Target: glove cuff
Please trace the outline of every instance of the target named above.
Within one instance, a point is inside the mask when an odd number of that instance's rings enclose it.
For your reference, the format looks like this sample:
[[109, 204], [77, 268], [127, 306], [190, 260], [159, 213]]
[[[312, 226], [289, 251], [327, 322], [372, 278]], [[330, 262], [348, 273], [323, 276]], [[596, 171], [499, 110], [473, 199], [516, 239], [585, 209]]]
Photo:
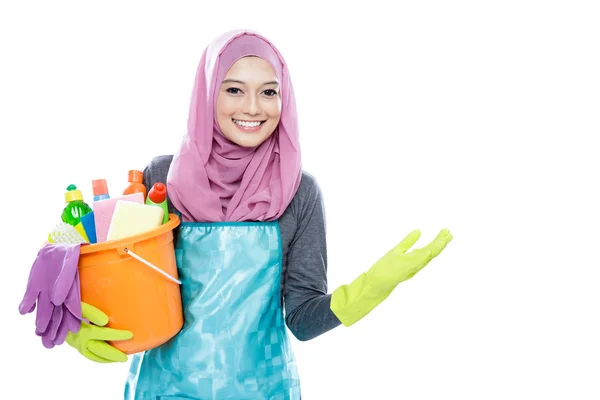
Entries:
[[378, 305], [390, 295], [396, 286], [383, 288], [379, 285], [375, 286], [371, 286], [369, 282], [367, 273], [363, 273], [350, 284], [341, 286], [332, 292], [330, 307], [332, 311], [344, 326], [349, 327], [363, 318], [373, 310]]

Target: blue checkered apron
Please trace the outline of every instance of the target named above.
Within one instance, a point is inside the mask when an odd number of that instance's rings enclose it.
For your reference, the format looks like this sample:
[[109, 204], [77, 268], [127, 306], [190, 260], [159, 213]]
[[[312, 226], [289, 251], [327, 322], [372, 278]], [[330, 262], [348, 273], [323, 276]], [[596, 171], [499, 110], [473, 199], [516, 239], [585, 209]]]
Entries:
[[291, 349], [286, 331], [281, 303], [280, 285], [282, 266], [282, 245], [278, 222], [181, 223], [175, 249], [181, 286], [185, 322], [181, 331], [168, 342], [157, 348], [133, 356], [125, 390], [125, 400], [192, 399], [280, 400], [300, 399], [300, 386], [294, 355]]

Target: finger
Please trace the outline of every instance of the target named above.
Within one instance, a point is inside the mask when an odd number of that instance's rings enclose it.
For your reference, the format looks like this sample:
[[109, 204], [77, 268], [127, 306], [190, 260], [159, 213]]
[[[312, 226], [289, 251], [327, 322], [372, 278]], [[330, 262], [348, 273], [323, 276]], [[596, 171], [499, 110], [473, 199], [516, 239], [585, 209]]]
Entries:
[[415, 229], [406, 236], [392, 251], [395, 252], [405, 253], [408, 249], [414, 245], [417, 241], [420, 238], [421, 234], [420, 230], [416, 229]]
[[65, 300], [64, 305], [73, 316], [81, 320], [82, 314], [82, 303], [80, 300], [80, 289], [79, 291], [80, 283], [78, 273], [76, 273], [76, 276], [71, 288]]
[[47, 334], [43, 334], [45, 335], [42, 335], [42, 342], [45, 348], [50, 349], [52, 349], [54, 346], [53, 340]]
[[419, 270], [429, 263], [433, 257], [432, 251], [428, 245], [422, 248], [419, 248], [405, 254], [406, 259], [414, 266]]
[[52, 320], [48, 330], [47, 330], [46, 334], [48, 334], [50, 339], [53, 340], [55, 339], [58, 331], [63, 320], [63, 310], [62, 306], [54, 306], [54, 311], [52, 315]]
[[36, 334], [43, 334], [48, 328], [52, 318], [52, 314], [54, 313], [54, 305], [50, 301], [49, 297], [46, 292], [40, 292], [38, 299], [38, 302], [36, 316]]
[[432, 257], [436, 257], [443, 251], [446, 246], [454, 237], [446, 230], [446, 232], [442, 231], [427, 247], [431, 251]]
[[65, 314], [64, 312], [64, 317], [60, 325], [56, 335], [52, 340], [54, 345], [58, 346], [64, 343], [65, 340], [69, 330], [68, 331], [69, 321], [68, 312], [66, 312]]
[[66, 309], [64, 314], [68, 314], [68, 331], [75, 333], [79, 332], [83, 323], [81, 319], [80, 319], [75, 315], [74, 315], [67, 309]]
[[103, 312], [97, 308], [89, 304], [82, 302], [82, 317], [88, 320], [92, 323], [98, 326], [103, 326], [107, 324], [109, 320], [108, 316]]
[[113, 341], [128, 340], [133, 337], [133, 333], [129, 331], [103, 327], [99, 327], [91, 325], [91, 335], [93, 339]]
[[127, 362], [127, 355], [105, 342], [101, 341], [91, 340], [87, 346], [88, 350], [98, 356], [111, 362]]
[[54, 340], [57, 332], [61, 324], [63, 315], [61, 307], [53, 306], [54, 310], [52, 314], [51, 319], [45, 332], [41, 335], [43, 344], [46, 348], [50, 349], [55, 346]]
[[446, 238], [450, 236], [451, 237], [449, 230], [447, 228], [443, 228], [438, 234], [434, 240], [437, 239], [442, 239]]
[[81, 321], [70, 313], [68, 309], [65, 308], [63, 311], [63, 319], [60, 326], [56, 336], [53, 341], [55, 345], [61, 345], [65, 340], [67, 336], [69, 331], [73, 333], [77, 333], [81, 327]]
[[19, 310], [20, 314], [24, 315], [30, 313], [34, 311], [36, 307], [36, 302], [40, 293], [38, 290], [31, 290], [30, 291], [28, 287], [27, 290], [19, 306]]
[[453, 236], [447, 228], [445, 228], [440, 231], [440, 232], [436, 237], [436, 239], [443, 240], [447, 243], [449, 243], [453, 238]]
[[99, 356], [94, 353], [86, 348], [84, 349], [83, 349], [81, 353], [87, 358], [95, 362], [100, 363], [109, 363], [113, 361], [111, 361]]

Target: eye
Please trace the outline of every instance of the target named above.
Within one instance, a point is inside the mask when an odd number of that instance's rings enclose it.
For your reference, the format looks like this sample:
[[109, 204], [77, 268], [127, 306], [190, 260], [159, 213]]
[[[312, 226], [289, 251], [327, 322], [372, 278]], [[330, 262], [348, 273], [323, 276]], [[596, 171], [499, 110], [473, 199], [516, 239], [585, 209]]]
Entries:
[[278, 92], [272, 89], [268, 89], [263, 92], [266, 96], [271, 97], [276, 96]]
[[227, 92], [233, 94], [237, 94], [241, 93], [241, 90], [238, 88], [233, 87], [231, 88], [226, 89]]

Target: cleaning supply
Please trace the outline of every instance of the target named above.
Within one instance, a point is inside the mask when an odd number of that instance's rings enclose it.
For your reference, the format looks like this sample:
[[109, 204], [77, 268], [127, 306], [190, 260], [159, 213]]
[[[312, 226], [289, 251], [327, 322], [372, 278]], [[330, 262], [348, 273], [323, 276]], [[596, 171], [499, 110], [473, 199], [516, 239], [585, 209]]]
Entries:
[[106, 180], [104, 179], [97, 179], [92, 181], [92, 185], [94, 197], [93, 200], [94, 202], [100, 200], [109, 199], [110, 197], [108, 189]]
[[153, 230], [162, 224], [164, 212], [162, 208], [144, 204], [140, 204], [124, 201], [117, 201], [107, 235], [107, 241], [116, 240], [126, 238]]
[[84, 202], [81, 191], [77, 189], [76, 185], [72, 184], [67, 187], [67, 191], [65, 194], [65, 201], [67, 204], [63, 211], [61, 218], [63, 222], [67, 223], [73, 226], [77, 225], [80, 221], [81, 217], [93, 211], [92, 210], [89, 205]]
[[119, 197], [102, 200], [93, 203], [94, 221], [96, 229], [96, 240], [98, 244], [106, 241], [108, 232], [111, 222], [116, 204], [119, 200], [132, 202], [142, 204], [144, 204], [144, 197], [143, 193], [139, 192]]
[[167, 222], [169, 218], [169, 214], [167, 200], [167, 192], [165, 184], [160, 182], [158, 182], [153, 185], [148, 194], [146, 201], [146, 205], [152, 205], [157, 206], [163, 209], [164, 213], [163, 221], [162, 222], [163, 224]]
[[122, 195], [127, 195], [139, 192], [143, 194], [144, 200], [147, 195], [147, 191], [146, 187], [143, 183], [143, 172], [138, 170], [130, 170], [128, 173], [128, 180], [129, 184], [124, 191]]
[[[127, 354], [133, 354], [154, 348], [166, 342], [178, 333], [183, 325], [182, 292], [181, 282], [174, 282], [178, 279], [177, 258], [174, 248], [174, 237], [173, 230], [179, 226], [180, 220], [176, 214], [171, 214], [169, 222], [151, 231], [129, 238], [82, 247], [78, 265], [81, 284], [81, 301], [95, 306], [108, 316], [107, 328], [130, 331], [134, 334], [131, 340], [114, 341], [107, 337], [108, 344]], [[159, 273], [148, 264], [158, 267], [163, 273]], [[166, 278], [166, 274], [174, 279]]]
[[118, 330], [105, 327], [109, 320], [108, 316], [97, 308], [81, 301], [82, 317], [90, 322], [89, 324], [82, 320], [79, 330], [72, 333], [70, 331], [66, 338], [66, 342], [72, 347], [78, 350], [82, 355], [91, 360], [99, 363], [118, 362], [124, 362], [128, 359], [126, 354], [109, 345], [106, 341], [118, 341], [131, 339], [133, 336], [132, 332], [124, 330]]
[[[89, 238], [88, 238], [84, 228], [82, 222], [79, 222], [74, 228], [81, 236], [85, 241], [85, 243], [89, 243]], [[86, 214], [87, 215], [91, 213]]]
[[89, 241], [84, 237], [83, 237], [77, 229], [73, 226], [64, 222], [60, 222], [48, 235], [48, 243], [65, 244], [77, 244], [86, 243]]
[[429, 263], [433, 258], [437, 257], [453, 237], [447, 229], [443, 229], [434, 240], [427, 245], [407, 253], [408, 249], [420, 238], [420, 230], [414, 230], [408, 235], [394, 248], [387, 253], [366, 272], [362, 274], [350, 284], [340, 286], [332, 293], [330, 308], [344, 326], [350, 326], [364, 317], [379, 304], [388, 297], [398, 284], [411, 278]]
[[93, 244], [97, 243], [96, 234], [96, 229], [94, 217], [94, 211], [85, 215], [81, 218], [80, 222], [83, 227], [89, 243]]
[[78, 264], [81, 247], [79, 244], [63, 245], [46, 244], [38, 253], [30, 271], [25, 293], [19, 307], [20, 314], [24, 315], [32, 312], [37, 308], [35, 333], [42, 338], [43, 345], [47, 348], [52, 348], [56, 345], [62, 344], [66, 338], [68, 331], [77, 332], [81, 324], [81, 313], [80, 284], [78, 268]]

